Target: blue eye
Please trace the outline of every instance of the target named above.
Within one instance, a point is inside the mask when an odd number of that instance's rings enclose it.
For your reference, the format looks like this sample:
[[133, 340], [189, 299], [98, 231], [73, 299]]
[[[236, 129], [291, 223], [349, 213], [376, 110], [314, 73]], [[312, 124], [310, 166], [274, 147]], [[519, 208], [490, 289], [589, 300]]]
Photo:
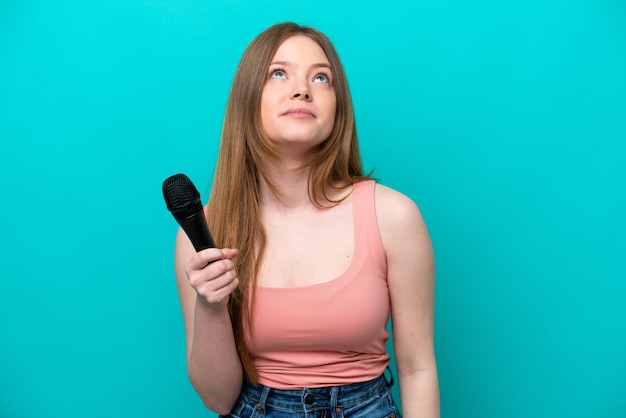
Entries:
[[286, 75], [284, 71], [280, 69], [275, 69], [270, 72], [270, 78], [277, 78], [279, 79], [286, 78]]
[[329, 79], [327, 75], [322, 73], [318, 74], [314, 77], [314, 82], [328, 83], [329, 81]]

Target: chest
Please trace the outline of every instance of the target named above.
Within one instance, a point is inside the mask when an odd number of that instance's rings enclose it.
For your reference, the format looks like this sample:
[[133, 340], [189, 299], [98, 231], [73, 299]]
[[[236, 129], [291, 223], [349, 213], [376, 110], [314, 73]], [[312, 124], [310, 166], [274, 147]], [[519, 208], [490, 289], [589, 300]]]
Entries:
[[249, 346], [253, 355], [269, 358], [288, 356], [297, 364], [302, 360], [293, 360], [294, 353], [300, 353], [309, 361], [313, 352], [323, 353], [336, 352], [367, 353], [383, 353], [388, 335], [385, 328], [390, 312], [390, 303], [384, 266], [377, 264], [374, 257], [363, 254], [350, 267], [346, 274], [330, 282], [294, 288], [278, 288], [258, 287], [256, 295], [253, 319], [254, 338], [248, 337]]
[[342, 275], [350, 267], [354, 254], [354, 216], [351, 199], [329, 209], [317, 209], [291, 214], [267, 213], [262, 217], [266, 236], [266, 245], [264, 255], [256, 283], [261, 286], [290, 288], [328, 282]]

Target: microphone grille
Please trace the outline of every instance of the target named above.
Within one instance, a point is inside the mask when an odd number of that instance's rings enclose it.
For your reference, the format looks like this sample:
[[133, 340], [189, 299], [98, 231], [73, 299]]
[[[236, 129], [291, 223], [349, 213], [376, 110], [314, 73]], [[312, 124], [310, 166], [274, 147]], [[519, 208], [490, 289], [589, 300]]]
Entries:
[[183, 174], [175, 174], [164, 181], [162, 187], [163, 193], [167, 208], [177, 220], [185, 219], [201, 210], [202, 206], [199, 192], [189, 178]]

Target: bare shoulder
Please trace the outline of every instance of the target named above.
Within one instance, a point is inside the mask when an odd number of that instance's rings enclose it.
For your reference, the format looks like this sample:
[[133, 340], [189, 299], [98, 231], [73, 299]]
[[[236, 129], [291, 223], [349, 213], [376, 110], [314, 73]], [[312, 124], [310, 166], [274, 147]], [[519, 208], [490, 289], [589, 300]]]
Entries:
[[424, 259], [430, 258], [432, 249], [429, 233], [421, 212], [416, 203], [405, 194], [383, 185], [377, 183], [375, 195], [376, 214], [380, 233], [388, 263], [405, 258], [409, 253], [413, 258], [420, 253]]
[[419, 208], [413, 200], [404, 194], [391, 188], [377, 183], [375, 195], [377, 218], [382, 233], [400, 233], [408, 228], [415, 232], [415, 229], [427, 229]]

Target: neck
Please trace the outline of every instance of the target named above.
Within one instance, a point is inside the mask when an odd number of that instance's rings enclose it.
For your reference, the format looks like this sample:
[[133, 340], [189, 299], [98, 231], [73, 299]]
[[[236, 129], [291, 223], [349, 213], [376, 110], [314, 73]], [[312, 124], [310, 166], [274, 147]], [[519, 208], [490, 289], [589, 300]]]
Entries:
[[269, 181], [276, 187], [278, 193], [276, 194], [270, 189], [268, 183], [261, 176], [260, 183], [260, 197], [262, 205], [280, 206], [289, 209], [297, 208], [312, 205], [308, 192], [308, 182], [310, 169], [307, 167], [302, 167], [302, 164], [287, 164], [283, 163], [271, 167], [267, 167], [265, 171]]

